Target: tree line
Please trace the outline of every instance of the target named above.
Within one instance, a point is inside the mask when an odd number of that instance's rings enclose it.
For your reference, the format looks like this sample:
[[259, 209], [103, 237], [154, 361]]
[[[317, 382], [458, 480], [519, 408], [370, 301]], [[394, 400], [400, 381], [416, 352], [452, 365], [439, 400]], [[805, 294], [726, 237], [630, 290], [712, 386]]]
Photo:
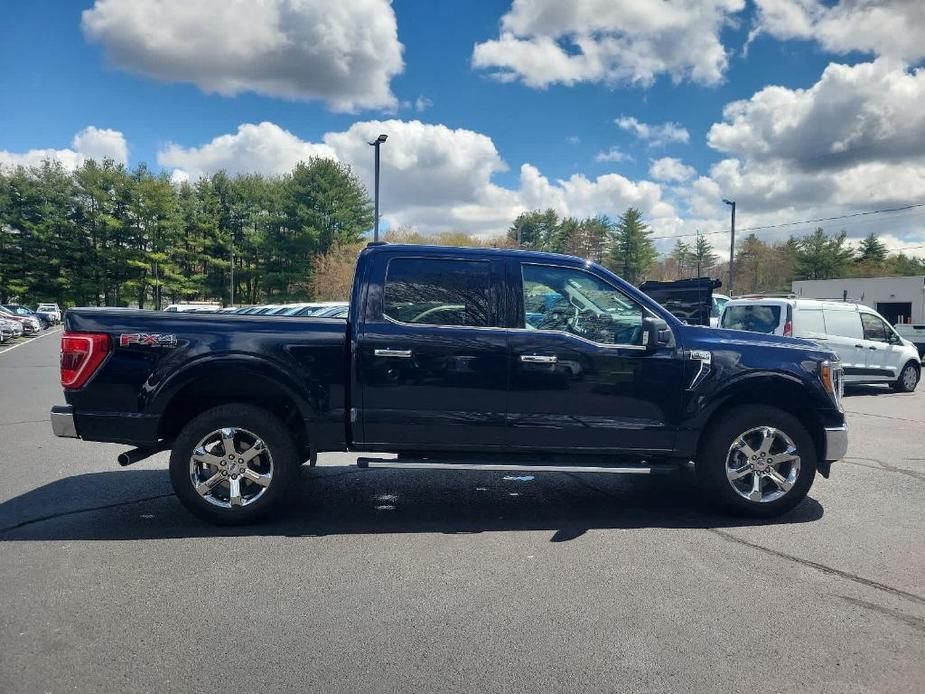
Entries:
[[[647, 279], [671, 280], [702, 276], [728, 278], [728, 261], [721, 262], [707, 236], [697, 233], [693, 242], [678, 238], [670, 252], [660, 257], [650, 230], [639, 210], [630, 207], [616, 221], [604, 216], [582, 219], [560, 218], [553, 209], [537, 210], [521, 214], [508, 230], [506, 240], [510, 245], [537, 250], [566, 253], [588, 258], [603, 264], [637, 286]], [[813, 232], [801, 237], [792, 236], [784, 241], [766, 241], [752, 233], [738, 241], [735, 248], [736, 292], [790, 291], [794, 279], [821, 279], [925, 274], [925, 261], [900, 253], [891, 255], [875, 232], [862, 239], [856, 249], [849, 244], [846, 232], [831, 235], [817, 227]]]
[[[170, 302], [205, 300], [244, 304], [348, 298], [356, 256], [374, 220], [368, 193], [348, 166], [326, 159], [311, 159], [284, 176], [212, 174], [195, 182], [175, 182], [140, 165], [132, 169], [110, 162], [88, 161], [72, 172], [51, 161], [37, 167], [0, 170], [0, 302], [55, 301], [61, 305], [163, 306]], [[647, 279], [669, 280], [704, 275], [726, 279], [728, 269], [704, 234], [690, 242], [679, 238], [670, 252], [659, 257], [651, 231], [637, 208], [629, 208], [616, 220], [603, 215], [584, 218], [561, 216], [552, 208], [521, 213], [503, 236], [483, 238], [452, 231], [426, 236], [409, 227], [389, 230], [386, 241], [464, 246], [501, 246], [573, 254], [603, 264], [635, 285]], [[892, 255], [874, 233], [853, 250], [844, 231], [832, 237], [818, 228], [808, 236], [768, 242], [751, 233], [736, 244], [736, 289], [741, 292], [789, 290], [791, 280], [859, 276], [925, 274], [925, 262], [902, 254]]]
[[0, 171], [0, 301], [56, 301], [61, 305], [162, 306], [171, 301], [210, 300], [243, 303], [296, 300], [310, 296], [312, 262], [336, 245], [357, 243], [373, 223], [372, 207], [367, 192], [348, 166], [325, 159], [311, 159], [284, 176], [270, 177], [253, 174], [233, 176], [220, 172], [191, 183], [174, 183], [164, 174], [155, 174], [142, 165], [132, 169], [109, 162], [88, 161], [72, 172], [51, 161], [37, 167]]

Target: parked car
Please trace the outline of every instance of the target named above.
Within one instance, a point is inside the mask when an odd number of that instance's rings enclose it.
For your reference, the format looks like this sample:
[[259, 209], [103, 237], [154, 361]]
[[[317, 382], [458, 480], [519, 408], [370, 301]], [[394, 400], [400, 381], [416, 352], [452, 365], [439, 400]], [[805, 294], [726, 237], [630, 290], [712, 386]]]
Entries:
[[0, 306], [0, 312], [7, 318], [19, 322], [22, 326], [24, 335], [37, 335], [43, 330], [42, 321], [29, 310], [24, 307], [13, 304]]
[[221, 307], [221, 303], [209, 302], [183, 302], [185, 303], [170, 304], [163, 310], [167, 312], [191, 312], [195, 311], [202, 312], [217, 312]]
[[0, 313], [0, 331], [2, 331], [8, 336], [4, 339], [19, 337], [23, 335], [23, 328], [22, 323], [4, 314]]
[[712, 296], [712, 308], [710, 314], [710, 323], [711, 327], [718, 327], [721, 314], [726, 304], [730, 301], [730, 297], [722, 294], [718, 294], [714, 293]]
[[[646, 295], [602, 267], [579, 258], [534, 252], [376, 244], [359, 253], [348, 321], [243, 315], [207, 316], [84, 308], [68, 310], [62, 339], [61, 378], [67, 404], [52, 408], [52, 427], [56, 435], [136, 445], [118, 458], [125, 466], [169, 447], [171, 480], [178, 497], [192, 512], [215, 523], [248, 523], [278, 508], [296, 483], [297, 466], [324, 451], [373, 451], [397, 453], [397, 458], [360, 457], [360, 468], [654, 474], [693, 461], [702, 490], [714, 501], [733, 512], [768, 517], [792, 508], [806, 495], [818, 470], [824, 477], [847, 450], [847, 427], [841, 404], [841, 366], [834, 351], [811, 341], [686, 325]], [[536, 325], [525, 319], [525, 297], [538, 293], [558, 296]]]
[[340, 303], [318, 310], [311, 315], [314, 317], [346, 318], [349, 316], [349, 303]]
[[790, 298], [748, 298], [731, 300], [726, 304], [721, 319], [722, 328], [805, 338], [821, 343], [837, 353], [842, 363], [846, 383], [888, 383], [899, 392], [912, 392], [916, 387], [921, 375], [921, 361], [915, 345], [902, 337], [874, 310], [861, 304]]
[[48, 315], [54, 324], [60, 323], [62, 319], [62, 312], [57, 303], [40, 303], [35, 310], [36, 313]]
[[22, 334], [22, 328], [20, 324], [14, 321], [0, 317], [0, 343], [4, 342], [17, 336]]
[[920, 324], [900, 323], [893, 326], [896, 331], [900, 336], [914, 344], [918, 351], [920, 358], [925, 358], [925, 324]]

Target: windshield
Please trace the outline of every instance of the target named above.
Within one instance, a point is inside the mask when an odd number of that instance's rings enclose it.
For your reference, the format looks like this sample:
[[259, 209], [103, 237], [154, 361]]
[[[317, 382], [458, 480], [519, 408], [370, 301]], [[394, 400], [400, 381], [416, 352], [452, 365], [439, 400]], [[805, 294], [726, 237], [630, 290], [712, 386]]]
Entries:
[[742, 330], [769, 334], [774, 333], [780, 323], [781, 307], [774, 305], [753, 305], [740, 305], [726, 306], [722, 319], [722, 327], [727, 329]]

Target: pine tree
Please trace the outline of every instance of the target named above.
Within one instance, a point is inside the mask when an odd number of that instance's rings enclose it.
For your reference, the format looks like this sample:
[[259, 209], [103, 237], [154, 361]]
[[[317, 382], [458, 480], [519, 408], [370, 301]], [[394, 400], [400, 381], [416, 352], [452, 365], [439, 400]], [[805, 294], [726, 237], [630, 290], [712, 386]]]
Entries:
[[710, 268], [716, 265], [718, 261], [718, 257], [714, 252], [713, 247], [707, 239], [698, 231], [693, 252], [693, 262], [696, 263], [698, 276], [702, 276]]
[[835, 237], [830, 237], [824, 233], [823, 228], [817, 228], [813, 233], [798, 240], [795, 258], [796, 265], [795, 274], [798, 279], [829, 279], [845, 276], [847, 268], [854, 256], [852, 249], [847, 246], [847, 234], [843, 231]]
[[872, 233], [861, 240], [858, 249], [858, 255], [856, 259], [858, 263], [869, 262], [881, 263], [886, 260], [888, 254], [886, 245], [880, 240], [876, 233]]
[[643, 222], [641, 213], [638, 209], [630, 207], [621, 216], [614, 229], [610, 252], [607, 259], [607, 266], [632, 284], [639, 284], [645, 277], [657, 258], [657, 252], [650, 238], [651, 233]]
[[694, 256], [690, 244], [678, 239], [669, 257], [674, 262], [677, 275], [679, 279], [683, 278], [686, 270], [690, 269]]

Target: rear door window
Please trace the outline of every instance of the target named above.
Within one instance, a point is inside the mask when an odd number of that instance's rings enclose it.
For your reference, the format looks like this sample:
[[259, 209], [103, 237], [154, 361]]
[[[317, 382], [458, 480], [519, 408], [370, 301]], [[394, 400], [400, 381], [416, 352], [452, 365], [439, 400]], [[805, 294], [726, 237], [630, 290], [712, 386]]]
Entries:
[[858, 312], [847, 310], [823, 310], [826, 329], [826, 333], [830, 335], [838, 336], [855, 339], [863, 339], [863, 334], [861, 322]]
[[798, 308], [794, 314], [794, 336], [799, 337], [814, 337], [825, 336], [826, 332], [826, 328], [822, 310], [807, 310]]
[[726, 305], [722, 318], [722, 328], [741, 330], [770, 334], [774, 333], [780, 324], [781, 312], [781, 306], [777, 305], [758, 304]]
[[446, 259], [416, 258], [396, 258], [389, 261], [384, 288], [383, 316], [402, 323], [419, 324], [482, 327], [492, 327], [497, 325], [493, 315], [491, 296], [491, 270], [489, 262]]

